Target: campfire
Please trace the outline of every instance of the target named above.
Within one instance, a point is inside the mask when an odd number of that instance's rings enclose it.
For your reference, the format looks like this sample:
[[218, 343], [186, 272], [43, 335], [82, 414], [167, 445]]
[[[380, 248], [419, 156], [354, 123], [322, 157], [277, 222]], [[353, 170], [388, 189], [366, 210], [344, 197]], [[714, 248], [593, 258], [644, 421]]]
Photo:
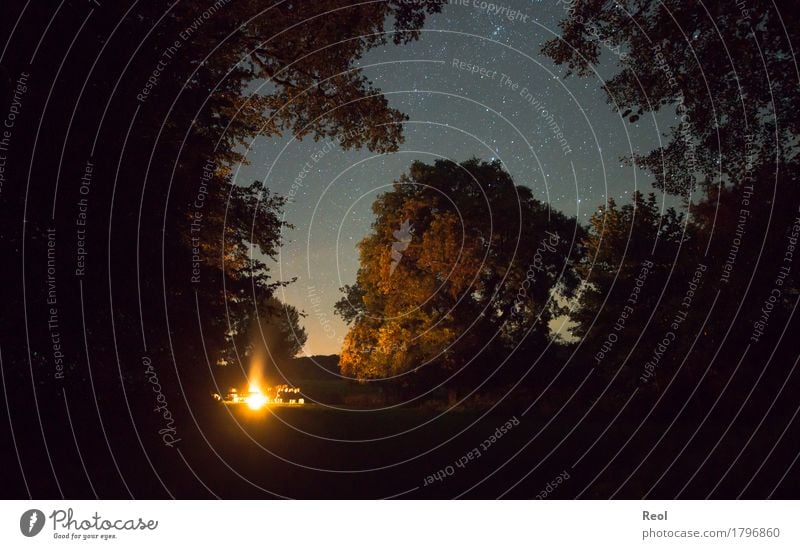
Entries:
[[263, 389], [256, 383], [251, 383], [246, 391], [240, 391], [235, 388], [231, 388], [228, 393], [223, 395], [216, 393], [213, 395], [214, 399], [227, 405], [237, 405], [244, 404], [253, 410], [257, 410], [269, 405], [305, 405], [305, 399], [300, 396], [300, 387], [291, 387], [286, 384], [267, 387]]

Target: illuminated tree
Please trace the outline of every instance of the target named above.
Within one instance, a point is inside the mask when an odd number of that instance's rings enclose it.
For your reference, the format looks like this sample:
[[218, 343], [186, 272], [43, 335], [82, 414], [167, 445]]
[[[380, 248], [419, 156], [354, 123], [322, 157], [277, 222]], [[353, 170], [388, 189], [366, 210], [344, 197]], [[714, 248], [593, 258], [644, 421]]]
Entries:
[[[471, 385], [492, 375], [499, 353], [508, 352], [523, 340], [540, 343], [549, 336], [547, 324], [557, 309], [551, 298], [556, 285], [570, 279], [562, 274], [574, 223], [533, 198], [530, 188], [517, 186], [497, 162], [487, 163], [472, 160], [459, 164], [438, 160], [432, 165], [415, 162], [407, 175], [394, 184], [393, 190], [380, 196], [372, 206], [376, 219], [371, 233], [359, 244], [361, 264], [355, 285], [343, 288], [345, 295], [336, 305], [337, 313], [352, 326], [345, 339], [340, 362], [343, 373], [356, 378], [384, 378], [402, 375], [403, 383], [410, 385], [428, 384], [458, 372], [458, 380], [449, 387]], [[398, 258], [393, 245], [406, 229], [413, 230], [410, 242], [403, 241], [402, 255]]]

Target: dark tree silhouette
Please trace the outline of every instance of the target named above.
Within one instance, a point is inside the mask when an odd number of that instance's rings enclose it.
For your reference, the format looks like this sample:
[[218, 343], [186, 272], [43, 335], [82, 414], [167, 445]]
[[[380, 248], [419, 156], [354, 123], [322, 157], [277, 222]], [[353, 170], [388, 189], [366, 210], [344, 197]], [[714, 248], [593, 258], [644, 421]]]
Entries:
[[779, 151], [782, 159], [790, 163], [797, 159], [796, 139], [800, 125], [797, 112], [798, 78], [792, 46], [798, 42], [799, 16], [795, 9], [777, 9], [771, 0], [759, 0], [745, 3], [635, 0], [566, 2], [567, 14], [561, 24], [562, 36], [547, 42], [542, 51], [577, 75], [587, 76], [601, 59], [613, 61], [612, 49], [619, 53], [619, 72], [604, 84], [610, 106], [631, 121], [665, 108], [674, 109], [678, 119], [661, 148], [635, 158], [636, 163], [652, 172], [655, 186], [674, 194], [687, 194], [697, 181], [726, 179], [737, 181], [750, 165], [774, 164]]
[[[13, 268], [0, 270], [5, 313], [0, 316], [0, 342], [6, 381], [20, 389], [11, 395], [11, 409], [26, 409], [36, 390], [37, 414], [13, 418], [18, 429], [39, 431], [39, 415], [51, 441], [69, 430], [64, 415], [64, 398], [71, 400], [74, 417], [115, 418], [108, 445], [161, 444], [141, 432], [157, 433], [160, 417], [152, 411], [152, 390], [143, 372], [145, 361], [157, 377], [176, 421], [188, 431], [193, 423], [185, 411], [203, 409], [216, 387], [220, 359], [246, 353], [235, 345], [246, 337], [255, 308], [268, 301], [279, 283], [269, 265], [288, 226], [281, 222], [284, 200], [259, 183], [235, 185], [229, 175], [249, 139], [292, 134], [301, 138], [336, 138], [345, 147], [391, 152], [401, 142], [403, 114], [395, 110], [354, 64], [367, 50], [387, 42], [404, 43], [414, 39], [427, 14], [440, 10], [437, 1], [357, 3], [336, 0], [264, 3], [256, 1], [95, 3], [72, 0], [56, 3], [14, 1], [3, 4], [2, 35], [13, 39], [0, 62], [0, 94], [4, 111], [13, 103], [18, 113], [3, 176], [0, 243], [15, 260]], [[120, 458], [119, 468], [141, 475], [142, 450], [137, 446]], [[61, 497], [51, 477], [44, 473], [31, 489], [36, 497]], [[100, 481], [114, 494], [127, 494], [112, 468]], [[165, 496], [154, 476], [135, 496]], [[76, 482], [60, 487], [70, 496], [90, 495]], [[25, 441], [21, 455], [41, 453], [36, 441]], [[66, 457], [56, 467], [74, 470], [80, 465]], [[246, 375], [245, 365], [233, 362], [227, 369]], [[106, 456], [105, 439], [99, 438], [97, 456]], [[53, 337], [58, 341], [58, 357], [54, 358]]]

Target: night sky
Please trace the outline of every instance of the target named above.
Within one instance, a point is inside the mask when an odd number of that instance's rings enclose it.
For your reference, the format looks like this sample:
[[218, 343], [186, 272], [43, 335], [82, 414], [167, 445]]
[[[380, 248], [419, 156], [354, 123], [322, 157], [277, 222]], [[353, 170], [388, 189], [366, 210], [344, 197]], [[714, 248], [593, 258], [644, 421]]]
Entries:
[[[569, 215], [577, 215], [582, 223], [610, 196], [623, 203], [634, 190], [651, 191], [648, 174], [621, 163], [622, 156], [653, 150], [674, 119], [671, 112], [644, 117], [632, 125], [613, 111], [602, 88], [603, 79], [614, 75], [618, 55], [605, 50], [595, 78], [561, 78], [565, 72], [539, 53], [542, 44], [558, 33], [558, 23], [565, 14], [563, 5], [552, 2], [509, 2], [502, 4], [521, 13], [512, 19], [472, 5], [467, 6], [446, 4], [440, 14], [429, 17], [418, 41], [402, 46], [389, 45], [372, 50], [360, 61], [366, 75], [388, 98], [390, 105], [410, 116], [404, 128], [405, 141], [398, 152], [379, 156], [367, 150], [345, 151], [321, 141], [267, 138], [256, 139], [245, 153], [250, 164], [239, 166], [235, 180], [244, 185], [258, 178], [274, 191], [286, 195], [308, 161], [312, 165], [285, 211], [286, 220], [296, 227], [288, 233], [272, 275], [281, 280], [298, 279], [277, 294], [280, 299], [306, 313], [304, 324], [309, 336], [304, 352], [309, 355], [338, 353], [347, 327], [333, 312], [333, 304], [340, 298], [339, 287], [354, 283], [358, 264], [357, 243], [368, 233], [373, 217], [370, 204], [418, 159], [431, 164], [437, 157], [461, 162], [473, 156], [483, 160], [500, 159], [517, 184], [529, 185], [540, 200]], [[556, 123], [564, 138], [556, 138]]]

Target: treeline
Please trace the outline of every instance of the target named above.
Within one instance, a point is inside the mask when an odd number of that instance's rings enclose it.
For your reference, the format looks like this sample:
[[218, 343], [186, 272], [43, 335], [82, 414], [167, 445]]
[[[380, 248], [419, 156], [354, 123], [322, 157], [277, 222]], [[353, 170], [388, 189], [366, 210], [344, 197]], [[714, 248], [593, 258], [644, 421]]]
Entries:
[[[528, 189], [516, 186], [498, 165], [477, 162], [412, 166], [406, 178], [375, 203], [375, 229], [361, 244], [361, 267], [356, 284], [345, 288], [337, 311], [351, 326], [341, 357], [342, 371], [353, 377], [391, 379], [403, 396], [448, 395], [451, 402], [491, 391], [490, 406], [512, 393], [548, 409], [557, 409], [584, 384], [597, 386], [581, 398], [617, 409], [636, 392], [647, 396], [641, 413], [669, 416], [684, 406], [710, 413], [725, 409], [754, 417], [791, 404], [790, 392], [797, 389], [796, 305], [798, 300], [796, 244], [797, 239], [800, 111], [794, 43], [798, 43], [798, 15], [761, 0], [743, 6], [733, 3], [655, 2], [566, 3], [559, 36], [545, 43], [541, 51], [566, 69], [567, 77], [592, 77], [601, 58], [617, 65], [614, 75], [603, 84], [610, 107], [628, 124], [668, 108], [676, 121], [662, 138], [663, 146], [623, 160], [650, 174], [653, 187], [683, 202], [681, 210], [663, 209], [654, 197], [637, 194], [629, 201], [601, 204], [586, 228], [535, 200]], [[553, 338], [552, 325], [566, 319], [573, 338]], [[674, 403], [678, 408], [651, 408], [655, 402]]]
[[[673, 395], [682, 400], [698, 386], [703, 397], [720, 393], [739, 365], [737, 382], [770, 370], [769, 380], [787, 379], [797, 348], [785, 339], [799, 291], [795, 254], [800, 228], [800, 195], [794, 182], [773, 181], [768, 171], [729, 185], [703, 185], [681, 211], [663, 207], [654, 194], [634, 193], [630, 201], [619, 206], [612, 198], [595, 211], [586, 227], [536, 200], [528, 188], [516, 185], [498, 163], [469, 160], [459, 165], [439, 160], [433, 166], [415, 162], [408, 175], [375, 202], [373, 231], [359, 245], [361, 265], [355, 285], [346, 287], [336, 310], [351, 326], [340, 357], [341, 374], [355, 379], [386, 379], [405, 398], [423, 399], [449, 396], [451, 403], [493, 395], [490, 405], [511, 390], [524, 401], [547, 387], [551, 398], [567, 397], [591, 372], [606, 405], [616, 407], [636, 391], [660, 396], [671, 386]], [[777, 348], [786, 352], [764, 359]], [[797, 168], [781, 165], [783, 173]]]
[[[274, 289], [290, 281], [278, 279], [271, 266], [288, 225], [281, 219], [284, 200], [259, 181], [237, 186], [230, 177], [244, 147], [256, 136], [275, 137], [290, 133], [298, 137], [338, 139], [344, 149], [364, 147], [377, 152], [394, 151], [402, 140], [403, 114], [394, 109], [354, 64], [367, 50], [390, 41], [400, 44], [416, 39], [427, 14], [440, 11], [436, 1], [356, 4], [339, 0], [268, 5], [255, 0], [168, 4], [152, 1], [101, 4], [70, 0], [57, 4], [14, 0], [3, 5], [2, 35], [9, 38], [0, 61], [0, 118], [14, 117], [9, 140], [3, 144], [0, 239], [9, 268], [0, 269], [3, 313], [0, 317], [0, 351], [7, 404], [17, 439], [9, 432], [2, 445], [40, 472], [28, 487], [19, 475], [6, 493], [34, 494], [38, 497], [93, 496], [74, 471], [81, 469], [67, 418], [76, 420], [76, 438], [94, 446], [87, 458], [90, 470], [103, 471], [96, 483], [125, 495], [124, 478], [151, 475], [150, 495], [163, 496], [155, 470], [142, 474], [141, 465], [152, 452], [176, 460], [174, 449], [165, 448], [158, 433], [166, 421], [182, 441], [200, 440], [192, 413], [210, 403], [209, 395], [246, 376], [252, 346], [281, 340], [290, 351], [305, 340], [294, 309], [275, 302]], [[284, 325], [263, 337], [259, 326], [270, 317]], [[17, 463], [13, 453], [4, 462]]]

